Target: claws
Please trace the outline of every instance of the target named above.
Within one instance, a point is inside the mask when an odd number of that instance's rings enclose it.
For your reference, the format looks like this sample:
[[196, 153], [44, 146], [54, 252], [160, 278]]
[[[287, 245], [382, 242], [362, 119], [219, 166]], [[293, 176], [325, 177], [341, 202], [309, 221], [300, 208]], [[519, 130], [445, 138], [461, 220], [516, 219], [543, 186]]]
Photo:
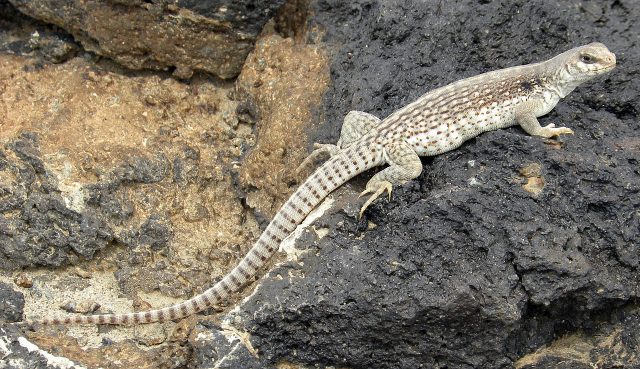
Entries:
[[556, 137], [563, 134], [574, 134], [574, 131], [569, 128], [565, 127], [560, 127], [556, 128], [555, 124], [551, 123], [542, 128], [546, 131], [543, 137], [549, 138]]
[[381, 181], [383, 182], [378, 182], [373, 185], [368, 185], [366, 189], [358, 196], [359, 198], [369, 193], [373, 193], [369, 198], [363, 205], [359, 213], [359, 218], [361, 218], [364, 212], [372, 202], [378, 198], [386, 190], [388, 193], [389, 200], [391, 200], [392, 184], [387, 181]]

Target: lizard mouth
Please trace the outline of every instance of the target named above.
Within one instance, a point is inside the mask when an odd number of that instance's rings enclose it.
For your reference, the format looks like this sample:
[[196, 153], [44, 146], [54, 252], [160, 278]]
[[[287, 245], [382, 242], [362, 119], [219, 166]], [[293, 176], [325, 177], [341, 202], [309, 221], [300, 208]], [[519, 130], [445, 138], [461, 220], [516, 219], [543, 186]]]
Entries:
[[595, 72], [605, 72], [609, 71], [614, 68], [616, 67], [616, 63], [612, 63], [612, 64], [607, 65], [601, 68], [595, 69], [592, 70]]
[[616, 64], [610, 64], [610, 65], [596, 69], [593, 70], [596, 72], [598, 72], [611, 70], [615, 68]]

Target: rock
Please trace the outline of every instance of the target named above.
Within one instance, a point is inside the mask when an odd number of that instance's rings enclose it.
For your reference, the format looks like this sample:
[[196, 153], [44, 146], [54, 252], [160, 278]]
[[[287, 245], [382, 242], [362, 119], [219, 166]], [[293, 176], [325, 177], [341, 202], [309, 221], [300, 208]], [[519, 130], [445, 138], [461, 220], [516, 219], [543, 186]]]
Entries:
[[33, 280], [27, 275], [23, 273], [21, 273], [16, 277], [14, 281], [17, 286], [25, 288], [31, 288], [33, 285]]
[[59, 266], [68, 263], [79, 255], [89, 257], [113, 239], [113, 232], [98, 213], [89, 209], [81, 213], [69, 207], [61, 193], [58, 180], [45, 164], [40, 153], [37, 135], [32, 133], [24, 133], [7, 145], [8, 151], [0, 150], [0, 189], [3, 193], [0, 204], [0, 268], [9, 270], [28, 265], [50, 265]]
[[41, 349], [22, 335], [22, 333], [16, 327], [5, 325], [0, 325], [0, 355], [2, 367], [8, 369], [34, 368], [51, 369], [57, 369], [62, 367], [72, 369], [81, 368], [81, 366], [76, 366], [74, 362], [66, 358], [53, 355]]
[[[265, 36], [258, 41], [237, 81], [237, 88], [240, 102], [235, 112], [238, 119], [247, 125], [252, 125], [254, 121], [260, 121], [256, 128], [260, 139], [243, 160], [243, 164], [237, 172], [238, 183], [246, 195], [246, 204], [257, 210], [257, 214], [261, 219], [273, 216], [280, 206], [295, 188], [296, 180], [295, 166], [307, 155], [306, 150], [309, 131], [313, 131], [321, 124], [320, 117], [314, 113], [322, 103], [322, 97], [329, 84], [328, 55], [320, 48], [315, 45], [296, 46], [292, 39], [282, 37], [277, 34], [265, 32]], [[268, 81], [268, 83], [256, 84], [257, 80]], [[292, 141], [300, 144], [291, 145]]]
[[208, 368], [215, 367], [227, 369], [237, 368], [252, 369], [260, 369], [265, 368], [264, 363], [256, 355], [252, 347], [247, 348], [247, 341], [243, 341], [241, 333], [227, 330], [208, 324], [196, 326], [190, 340], [190, 344], [194, 350], [193, 354], [194, 358], [193, 363], [194, 367], [199, 368]]
[[61, 63], [68, 60], [76, 55], [78, 47], [70, 38], [58, 34], [54, 35], [47, 34], [43, 35], [36, 31], [32, 35], [29, 41], [30, 47], [34, 50], [38, 50], [45, 59], [53, 63]]
[[[319, 241], [309, 232], [297, 241], [298, 249], [309, 250], [296, 261], [281, 264], [265, 276], [247, 302], [225, 318], [248, 332], [266, 368], [282, 361], [340, 367], [412, 368], [429, 367], [466, 368], [510, 368], [523, 356], [561, 337], [587, 329], [595, 336], [594, 326], [615, 327], [608, 317], [634, 306], [640, 293], [637, 270], [640, 233], [640, 189], [638, 121], [640, 82], [633, 77], [639, 64], [632, 63], [575, 90], [541, 123], [572, 127], [577, 134], [559, 139], [565, 145], [547, 145], [544, 139], [528, 136], [518, 127], [483, 134], [455, 151], [424, 160], [425, 170], [418, 179], [396, 189], [391, 202], [380, 200], [366, 212], [364, 223], [356, 220], [352, 210], [336, 210], [315, 222], [315, 228], [330, 228], [330, 233]], [[335, 143], [343, 116], [350, 110], [368, 111], [382, 118], [434, 88], [481, 72], [542, 60], [574, 46], [598, 40], [626, 59], [637, 57], [638, 40], [619, 36], [620, 30], [633, 29], [637, 35], [639, 10], [629, 2], [597, 5], [601, 12], [581, 12], [579, 2], [508, 1], [450, 3], [399, 0], [374, 2], [314, 1], [310, 24], [324, 29], [327, 44], [340, 45], [333, 57], [331, 74], [333, 83], [325, 98], [326, 124], [318, 129], [314, 141]], [[544, 186], [537, 195], [523, 190], [520, 169], [531, 163], [539, 163]], [[625, 347], [634, 354], [617, 355], [610, 345], [604, 355], [624, 366], [634, 367], [637, 355], [631, 339]], [[538, 368], [558, 361], [549, 357]], [[356, 192], [346, 191], [352, 203]], [[361, 188], [366, 176], [353, 185]], [[367, 230], [367, 220], [378, 226]], [[587, 364], [598, 360], [590, 355]]]
[[205, 71], [223, 78], [234, 78], [240, 71], [247, 55], [251, 50], [258, 34], [267, 20], [271, 18], [285, 0], [261, 2], [249, 1], [205, 1], [183, 0], [172, 2], [163, 0], [151, 2], [132, 0], [122, 0], [111, 2], [98, 1], [24, 0], [9, 0], [17, 9], [37, 19], [54, 24], [66, 30], [87, 50], [114, 60], [127, 68], [136, 69], [173, 70], [174, 75], [180, 78], [190, 78], [194, 71]]
[[24, 305], [24, 298], [22, 293], [13, 290], [8, 284], [0, 283], [0, 321], [5, 322], [16, 322], [22, 320], [22, 317]]
[[[216, 308], [227, 313], [208, 319], [223, 322], [218, 326], [204, 321], [195, 325], [186, 320], [173, 338], [147, 333], [138, 341], [151, 345], [164, 341], [159, 351], [123, 350], [107, 338], [97, 351], [83, 352], [88, 367], [97, 367], [111, 361], [134, 367], [176, 366], [242, 368], [327, 367], [374, 368], [539, 368], [557, 365], [637, 367], [639, 232], [640, 189], [638, 103], [638, 8], [624, 0], [609, 4], [547, 1], [355, 1], [315, 0], [309, 4], [307, 47], [273, 33], [263, 36], [237, 83], [238, 106], [222, 98], [213, 105], [200, 104], [191, 94], [206, 94], [208, 84], [200, 82], [188, 87], [171, 79], [148, 82], [80, 64], [77, 57], [66, 63], [73, 69], [59, 74], [67, 86], [79, 74], [87, 78], [65, 93], [79, 99], [67, 105], [6, 83], [3, 99], [23, 116], [47, 103], [34, 120], [39, 133], [13, 134], [14, 124], [4, 126], [0, 162], [0, 266], [4, 268], [75, 264], [79, 255], [89, 258], [108, 244], [115, 243], [102, 270], [114, 270], [121, 291], [128, 297], [143, 290], [148, 301], [200, 292], [245, 253], [256, 226], [253, 215], [267, 220], [296, 185], [291, 173], [303, 155], [306, 141], [335, 142], [344, 115], [353, 108], [384, 117], [435, 87], [482, 72], [544, 59], [572, 46], [599, 39], [619, 55], [620, 67], [570, 94], [543, 122], [572, 127], [577, 134], [553, 142], [529, 136], [517, 127], [483, 134], [455, 151], [424, 160], [425, 170], [419, 178], [395, 189], [391, 202], [380, 199], [358, 220], [356, 195], [371, 174], [360, 176], [335, 194], [333, 207], [299, 238], [291, 260], [276, 264], [254, 286]], [[89, 172], [76, 187], [65, 183], [64, 170], [52, 167], [52, 158], [63, 152], [90, 152], [82, 162]], [[135, 110], [106, 81], [124, 91], [132, 83], [144, 111]], [[160, 5], [118, 1], [125, 9], [155, 9]], [[224, 111], [233, 116], [234, 129], [218, 127]], [[14, 68], [7, 77], [18, 74], [30, 88], [34, 82]], [[2, 342], [15, 343], [15, 337], [3, 330]], [[318, 94], [324, 95], [323, 107], [313, 110]], [[256, 147], [247, 152], [253, 142], [252, 129], [259, 133]], [[101, 328], [124, 336], [126, 328]], [[184, 200], [200, 204], [206, 209], [182, 205]], [[234, 198], [237, 190], [247, 193], [242, 202]], [[40, 341], [57, 348], [58, 338]], [[96, 334], [81, 334], [84, 341]]]
[[639, 338], [639, 311], [635, 309], [631, 310], [625, 309], [604, 317], [608, 321], [598, 327], [591, 328], [586, 332], [571, 333], [556, 339], [551, 344], [521, 358], [514, 365], [516, 369], [569, 368], [586, 368], [600, 367], [604, 368], [627, 367], [638, 367], [640, 363], [637, 353], [637, 345]]

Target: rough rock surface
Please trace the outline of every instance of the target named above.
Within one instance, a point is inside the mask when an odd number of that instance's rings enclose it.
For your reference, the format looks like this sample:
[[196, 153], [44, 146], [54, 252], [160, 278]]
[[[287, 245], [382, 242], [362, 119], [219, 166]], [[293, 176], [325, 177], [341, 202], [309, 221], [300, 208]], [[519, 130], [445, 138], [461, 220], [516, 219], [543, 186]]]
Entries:
[[68, 359], [61, 357], [57, 357], [39, 349], [37, 346], [23, 337], [19, 329], [15, 327], [6, 326], [8, 327], [0, 327], [0, 366], [4, 369], [21, 369], [25, 368], [54, 369], [61, 367], [71, 369], [78, 369], [83, 368], [75, 365]]
[[[626, 315], [639, 296], [638, 251], [640, 236], [640, 124], [638, 120], [640, 83], [634, 76], [640, 69], [637, 59], [640, 9], [627, 0], [604, 5], [597, 2], [513, 1], [474, 2], [406, 1], [355, 2], [317, 1], [313, 4], [314, 21], [326, 27], [326, 43], [340, 45], [332, 61], [332, 86], [325, 100], [326, 125], [315, 134], [319, 141], [335, 142], [342, 117], [350, 110], [362, 110], [383, 117], [433, 88], [481, 72], [545, 59], [574, 46], [597, 40], [609, 46], [618, 55], [619, 65], [615, 71], [575, 90], [541, 123], [572, 127], [577, 134], [552, 141], [529, 136], [517, 127], [484, 134], [455, 151], [423, 160], [426, 169], [419, 178], [395, 190], [392, 202], [378, 201], [365, 215], [367, 221], [357, 222], [353, 204], [316, 222], [314, 227], [330, 230], [320, 241], [311, 232], [297, 242], [300, 249], [309, 250], [297, 260], [276, 268], [230, 321], [245, 320], [245, 327], [266, 368], [283, 360], [301, 363], [356, 368], [510, 368], [523, 356], [564, 337], [579, 334], [598, 335], [637, 320], [637, 312]], [[637, 335], [627, 328], [618, 337], [627, 354], [621, 355], [615, 345], [591, 343], [589, 350], [573, 363], [619, 362], [628, 367], [638, 366]], [[522, 367], [544, 367], [560, 360], [551, 348], [535, 360], [521, 362]], [[584, 347], [577, 345], [568, 349], [570, 354], [583, 354]]]
[[24, 298], [21, 293], [13, 290], [10, 285], [4, 283], [0, 283], [0, 320], [6, 322], [17, 322], [22, 320], [22, 315], [24, 304]]
[[[254, 166], [264, 172], [240, 174], [242, 160], [256, 143], [256, 134], [283, 137], [295, 131], [302, 141], [312, 110], [320, 106], [328, 80], [327, 54], [314, 45], [307, 46], [279, 36], [274, 30], [284, 31], [287, 23], [270, 25], [246, 67], [238, 85], [200, 74], [187, 81], [178, 81], [165, 72], [129, 72], [107, 59], [81, 51], [65, 62], [53, 65], [42, 47], [31, 47], [35, 38], [65, 38], [60, 29], [35, 22], [14, 10], [1, 14], [0, 31], [0, 170], [1, 204], [0, 281], [10, 306], [1, 322], [55, 314], [97, 312], [125, 312], [169, 305], [201, 291], [226, 272], [248, 249], [260, 231], [251, 205], [265, 218], [296, 184], [279, 176], [269, 177], [277, 183], [257, 183], [261, 173], [282, 173], [305, 155], [306, 143], [296, 150], [288, 150], [286, 140], [264, 141], [269, 149], [287, 154], [274, 161], [263, 160]], [[118, 328], [82, 326], [62, 330], [45, 326], [25, 336], [42, 349], [90, 367], [180, 367], [192, 359], [188, 338], [196, 319], [186, 319], [178, 323]], [[277, 196], [248, 200], [258, 190], [237, 185], [240, 176], [251, 180], [247, 186], [271, 188]], [[217, 312], [234, 303], [230, 301], [209, 311], [214, 320]], [[286, 94], [290, 103], [269, 107]], [[0, 0], [1, 9], [13, 9], [9, 4]], [[294, 90], [288, 88], [295, 82], [305, 87]], [[24, 351], [12, 351], [24, 361]], [[24, 308], [12, 302], [25, 299]], [[11, 343], [18, 337], [0, 338]], [[295, 117], [284, 121], [281, 116]]]
[[514, 365], [516, 369], [571, 368], [585, 369], [598, 368], [634, 368], [640, 365], [637, 348], [640, 343], [640, 311], [635, 307], [634, 309], [615, 309], [599, 314], [599, 327], [595, 329], [590, 327], [584, 330], [565, 335], [557, 339], [551, 344], [521, 358]]
[[43, 59], [50, 62], [59, 63], [63, 62], [76, 55], [78, 51], [79, 47], [73, 40], [72, 36], [54, 26], [39, 22], [22, 14], [17, 10], [6, 0], [0, 0], [0, 52], [18, 55], [30, 55], [36, 54]]
[[258, 2], [254, 1], [226, 1], [216, 0], [204, 1], [182, 0], [177, 2], [165, 0], [153, 1], [125, 0], [108, 1], [10, 0], [13, 5], [21, 11], [33, 17], [68, 30], [85, 49], [110, 58], [129, 68], [165, 70], [172, 69], [177, 77], [189, 79], [194, 71], [205, 71], [223, 78], [235, 77], [240, 71], [246, 57], [251, 50], [258, 34], [267, 20], [274, 16], [284, 0]]
[[[248, 299], [175, 323], [132, 328], [72, 327], [29, 334], [30, 342], [88, 367], [305, 368], [305, 367], [370, 368], [638, 367], [638, 239], [640, 239], [639, 9], [631, 1], [311, 1], [307, 43], [320, 41], [331, 53], [331, 87], [316, 118], [308, 111], [321, 91], [326, 53], [266, 34], [237, 86], [248, 94], [233, 103], [214, 92], [230, 95], [230, 86], [196, 78], [188, 86], [159, 74], [125, 72], [83, 54], [59, 66], [0, 54], [1, 199], [19, 205], [1, 214], [13, 228], [0, 229], [14, 250], [21, 236], [41, 240], [29, 231], [32, 222], [47, 242], [24, 243], [27, 259], [15, 250], [2, 266], [0, 280], [17, 281], [13, 266], [34, 267], [33, 259], [73, 268], [28, 270], [31, 280], [0, 288], [18, 302], [22, 291], [28, 316], [44, 314], [36, 305], [58, 312], [62, 301], [77, 300], [80, 295], [104, 304], [100, 311], [142, 309], [177, 301], [210, 285], [246, 252], [259, 228], [253, 214], [267, 217], [294, 186], [290, 174], [302, 155], [285, 133], [314, 129], [299, 119], [281, 122], [288, 115], [316, 119], [327, 118], [325, 124], [309, 134], [318, 141], [335, 141], [343, 117], [350, 109], [365, 110], [382, 118], [426, 91], [473, 74], [543, 59], [575, 45], [597, 40], [606, 43], [618, 55], [619, 68], [575, 90], [542, 122], [572, 127], [577, 134], [552, 141], [528, 136], [519, 127], [483, 134], [455, 151], [423, 160], [425, 171], [420, 178], [394, 190], [393, 201], [380, 200], [358, 221], [355, 195], [369, 176], [367, 173], [337, 192], [332, 207], [288, 249], [290, 260], [278, 264], [243, 294]], [[29, 359], [16, 331], [0, 331], [0, 357]], [[83, 219], [92, 215], [102, 221], [83, 228]], [[36, 258], [49, 248], [62, 258]], [[289, 84], [308, 86], [309, 97]], [[74, 200], [79, 187], [87, 202]]]

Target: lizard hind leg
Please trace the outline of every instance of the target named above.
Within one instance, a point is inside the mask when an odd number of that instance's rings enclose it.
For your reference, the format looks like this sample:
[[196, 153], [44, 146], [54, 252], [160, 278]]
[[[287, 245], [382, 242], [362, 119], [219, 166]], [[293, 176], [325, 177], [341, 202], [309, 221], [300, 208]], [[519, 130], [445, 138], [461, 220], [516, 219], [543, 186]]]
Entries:
[[308, 167], [322, 156], [326, 156], [331, 157], [337, 154], [340, 150], [339, 145], [329, 144], [314, 143], [314, 149], [301, 163], [296, 169], [296, 173], [298, 174]]
[[381, 120], [371, 114], [359, 111], [351, 111], [345, 116], [341, 131], [340, 138], [337, 144], [328, 144], [314, 143], [314, 149], [303, 161], [297, 168], [296, 173], [301, 172], [321, 157], [330, 157], [334, 156], [342, 149], [347, 147], [368, 133], [380, 124]]
[[384, 148], [389, 166], [376, 174], [367, 182], [366, 189], [359, 195], [361, 196], [372, 193], [368, 200], [363, 205], [359, 214], [361, 217], [370, 204], [378, 198], [382, 194], [387, 191], [390, 199], [393, 185], [402, 184], [419, 176], [422, 171], [422, 164], [418, 155], [408, 143], [403, 141], [386, 145]]
[[347, 147], [367, 134], [379, 126], [381, 122], [381, 120], [373, 115], [365, 112], [357, 111], [350, 111], [345, 117], [341, 131], [340, 138], [337, 145], [342, 149]]

